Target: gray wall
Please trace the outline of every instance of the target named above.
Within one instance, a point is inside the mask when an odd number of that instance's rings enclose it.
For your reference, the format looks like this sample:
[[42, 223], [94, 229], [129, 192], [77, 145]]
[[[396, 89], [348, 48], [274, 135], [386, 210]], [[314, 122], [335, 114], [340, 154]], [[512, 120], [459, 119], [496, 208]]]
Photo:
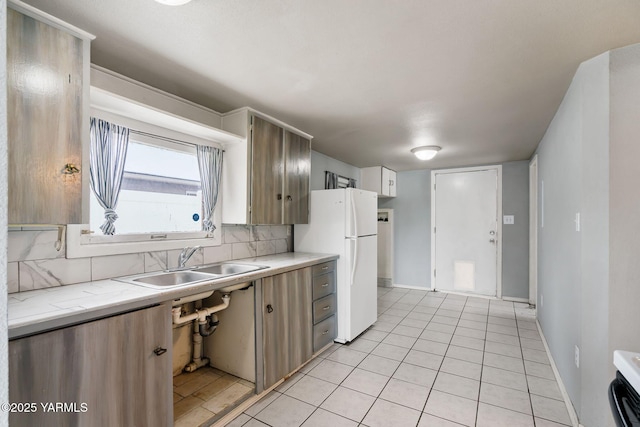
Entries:
[[[610, 110], [610, 156], [609, 229], [610, 233], [609, 274], [609, 359], [614, 348], [640, 352], [640, 334], [636, 328], [640, 323], [640, 310], [638, 306], [640, 299], [640, 240], [637, 235], [640, 228], [640, 168], [637, 163], [640, 155], [640, 64], [640, 44], [611, 51]], [[611, 363], [609, 374], [613, 373]]]
[[431, 242], [430, 225], [431, 221], [430, 184], [430, 169], [397, 173], [397, 194], [396, 198], [379, 198], [379, 208], [389, 208], [394, 210], [394, 284], [408, 286], [430, 288], [431, 284], [430, 279], [430, 248]]
[[[640, 191], [637, 184], [640, 180], [640, 170], [637, 165], [640, 147], [637, 143], [640, 131], [637, 119], [640, 114], [640, 44], [606, 53], [583, 63], [579, 68], [563, 101], [538, 149], [540, 185], [544, 181], [544, 194], [539, 197], [543, 204], [544, 226], [539, 229], [539, 270], [538, 317], [560, 375], [581, 422], [586, 427], [614, 426], [607, 399], [607, 387], [615, 372], [611, 355], [616, 348], [640, 352], [640, 337], [632, 326], [640, 323], [640, 311], [637, 306], [640, 296], [637, 280], [640, 275], [640, 244], [635, 236], [640, 228]], [[574, 345], [580, 346], [580, 369], [574, 365]], [[580, 232], [576, 231], [574, 219], [577, 212], [581, 214]]]
[[575, 407], [579, 412], [580, 392], [580, 374], [573, 362], [574, 346], [580, 345], [581, 329], [581, 240], [580, 233], [575, 230], [575, 214], [581, 211], [582, 173], [581, 155], [582, 149], [581, 139], [582, 129], [581, 104], [582, 73], [578, 72], [565, 96], [538, 149], [538, 156], [540, 188], [540, 219], [538, 257], [538, 291], [537, 312], [538, 318], [565, 386]]
[[324, 189], [325, 171], [330, 171], [349, 178], [354, 178], [357, 182], [356, 187], [361, 189], [361, 180], [360, 169], [356, 167], [332, 158], [318, 152], [312, 151], [311, 154], [311, 169], [310, 186], [311, 190], [320, 190]]
[[[8, 403], [8, 349], [7, 326], [7, 273], [6, 269], [7, 261], [7, 162], [7, 120], [6, 97], [6, 43], [2, 42], [0, 46], [0, 169], [0, 264], [3, 268], [0, 268], [0, 403]], [[0, 0], [0, 40], [6, 40], [6, 0]], [[8, 411], [0, 411], [0, 425], [8, 425]]]
[[[379, 199], [379, 208], [394, 208], [394, 284], [430, 288], [431, 252], [431, 236], [430, 232], [431, 220], [431, 181], [431, 170], [398, 172], [397, 177], [397, 198]], [[503, 213], [515, 216], [515, 225], [503, 225], [503, 297], [528, 298], [528, 216], [528, 161], [503, 163]]]
[[609, 192], [609, 55], [606, 53], [583, 64], [579, 71], [583, 76], [581, 93], [582, 97], [582, 193], [581, 232], [582, 236], [581, 273], [581, 365], [580, 372], [581, 400], [579, 405], [580, 417], [584, 426], [599, 426], [614, 425], [607, 406], [606, 389], [613, 375], [612, 355], [605, 344], [608, 340], [609, 320], [609, 302], [607, 285], [609, 273], [609, 210], [608, 206]]
[[502, 225], [502, 293], [504, 297], [528, 299], [529, 295], [529, 160], [525, 161], [502, 163], [502, 183], [503, 215], [514, 215], [514, 225]]

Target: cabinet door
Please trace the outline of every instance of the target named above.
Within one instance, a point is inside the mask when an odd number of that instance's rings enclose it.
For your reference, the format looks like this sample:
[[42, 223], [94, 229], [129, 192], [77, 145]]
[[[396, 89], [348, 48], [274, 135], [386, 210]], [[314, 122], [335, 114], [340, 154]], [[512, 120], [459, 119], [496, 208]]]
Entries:
[[254, 115], [252, 125], [252, 153], [251, 204], [251, 224], [282, 224], [283, 177], [284, 173], [283, 152], [283, 129]]
[[[9, 402], [37, 402], [37, 413], [10, 413], [10, 425], [15, 426], [76, 426], [80, 425], [111, 426], [173, 426], [172, 410], [171, 333], [171, 316], [168, 306], [159, 306], [17, 340], [9, 341]], [[65, 412], [46, 412], [40, 403], [46, 404], [60, 402], [68, 405]], [[158, 348], [166, 349], [166, 353], [157, 355], [153, 352]]]
[[264, 389], [268, 388], [310, 359], [313, 352], [313, 344], [312, 340], [313, 326], [311, 305], [312, 301], [311, 290], [311, 267], [265, 278], [262, 280], [263, 298], [263, 329]]
[[285, 175], [283, 224], [307, 224], [309, 216], [309, 180], [311, 164], [310, 153], [311, 153], [310, 140], [289, 131], [285, 131]]
[[381, 176], [381, 190], [380, 194], [384, 196], [389, 196], [390, 194], [390, 172], [392, 172], [388, 169], [383, 167], [382, 169]]
[[83, 41], [69, 34], [8, 8], [7, 13], [7, 93], [8, 115], [8, 222], [15, 224], [64, 224], [81, 222], [81, 173], [64, 174], [66, 164], [72, 164], [82, 171], [83, 63]]
[[389, 194], [387, 194], [391, 197], [396, 197], [397, 184], [396, 177], [396, 172], [391, 170], [389, 170]]

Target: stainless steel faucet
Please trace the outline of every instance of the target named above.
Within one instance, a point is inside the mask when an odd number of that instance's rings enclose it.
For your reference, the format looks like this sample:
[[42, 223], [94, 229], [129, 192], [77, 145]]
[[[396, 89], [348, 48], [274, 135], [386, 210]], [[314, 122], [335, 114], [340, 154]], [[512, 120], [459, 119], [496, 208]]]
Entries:
[[196, 246], [194, 247], [187, 247], [182, 250], [178, 258], [178, 269], [182, 269], [186, 267], [185, 266], [187, 262], [200, 247], [201, 246]]

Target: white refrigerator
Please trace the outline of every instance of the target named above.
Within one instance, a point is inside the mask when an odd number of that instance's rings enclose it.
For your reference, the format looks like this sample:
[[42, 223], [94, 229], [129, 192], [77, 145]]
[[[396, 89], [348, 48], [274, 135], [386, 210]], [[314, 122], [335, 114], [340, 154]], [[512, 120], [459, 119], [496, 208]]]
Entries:
[[301, 252], [332, 253], [340, 255], [337, 261], [337, 316], [338, 329], [336, 341], [342, 343], [352, 341], [377, 320], [377, 193], [351, 188], [311, 191], [309, 224], [294, 225], [294, 250]]

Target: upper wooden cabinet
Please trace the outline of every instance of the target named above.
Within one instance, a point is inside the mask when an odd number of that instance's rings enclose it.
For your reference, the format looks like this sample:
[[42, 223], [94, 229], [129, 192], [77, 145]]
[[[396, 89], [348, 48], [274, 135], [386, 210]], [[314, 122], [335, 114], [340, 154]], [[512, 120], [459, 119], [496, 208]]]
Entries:
[[369, 167], [361, 169], [362, 189], [370, 191], [374, 191], [381, 197], [396, 197], [396, 172], [385, 167], [381, 166], [376, 166], [374, 167]]
[[7, 92], [8, 114], [8, 220], [10, 224], [57, 224], [80, 223], [82, 219], [82, 173], [88, 173], [83, 162], [83, 139], [88, 138], [88, 125], [84, 115], [88, 84], [87, 80], [89, 43], [90, 38], [76, 32], [62, 29], [60, 21], [40, 17], [32, 11], [16, 10], [9, 8], [7, 12]]
[[245, 108], [227, 114], [223, 118], [223, 129], [247, 137], [247, 144], [234, 144], [225, 148], [222, 190], [222, 223], [243, 224], [301, 224], [308, 223], [309, 205], [311, 137], [285, 124], [249, 109]]

